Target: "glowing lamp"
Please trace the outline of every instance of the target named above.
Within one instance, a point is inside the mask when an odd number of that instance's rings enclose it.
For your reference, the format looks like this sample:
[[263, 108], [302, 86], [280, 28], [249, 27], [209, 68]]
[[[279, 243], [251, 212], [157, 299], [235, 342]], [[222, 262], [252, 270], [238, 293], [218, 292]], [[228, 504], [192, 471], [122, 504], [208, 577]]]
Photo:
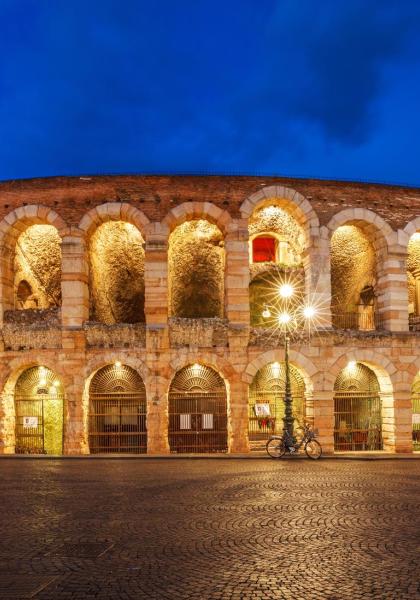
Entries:
[[293, 287], [289, 284], [282, 284], [279, 289], [279, 293], [282, 298], [289, 298], [293, 295], [294, 291]]
[[316, 311], [314, 307], [310, 306], [306, 306], [305, 308], [304, 306], [303, 313], [304, 317], [309, 319], [314, 317], [316, 313]]
[[278, 320], [280, 324], [285, 325], [289, 323], [291, 319], [291, 315], [285, 312], [279, 315]]
[[121, 363], [120, 361], [116, 361], [115, 363], [115, 367], [119, 368], [121, 367]]
[[262, 313], [263, 318], [269, 318], [271, 315], [271, 313], [269, 309], [267, 308], [269, 307], [265, 307]]

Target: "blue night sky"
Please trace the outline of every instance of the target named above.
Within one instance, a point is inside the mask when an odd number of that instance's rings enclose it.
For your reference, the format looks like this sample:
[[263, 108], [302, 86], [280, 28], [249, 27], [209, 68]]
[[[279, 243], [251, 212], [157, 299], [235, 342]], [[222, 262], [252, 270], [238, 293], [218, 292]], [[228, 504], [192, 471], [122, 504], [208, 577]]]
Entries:
[[0, 0], [0, 179], [75, 174], [189, 172], [306, 176], [420, 184], [420, 0], [146, 0]]

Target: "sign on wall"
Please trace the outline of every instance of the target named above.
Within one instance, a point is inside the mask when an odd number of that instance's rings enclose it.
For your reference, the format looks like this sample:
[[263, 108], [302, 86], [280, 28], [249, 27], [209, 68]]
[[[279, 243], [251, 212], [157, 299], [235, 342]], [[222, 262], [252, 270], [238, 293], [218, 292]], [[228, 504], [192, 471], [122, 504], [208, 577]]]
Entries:
[[270, 405], [267, 403], [256, 403], [254, 407], [255, 415], [258, 417], [269, 417], [271, 414], [270, 409]]
[[36, 416], [24, 416], [23, 419], [23, 427], [26, 428], [37, 428], [38, 426], [38, 417]]

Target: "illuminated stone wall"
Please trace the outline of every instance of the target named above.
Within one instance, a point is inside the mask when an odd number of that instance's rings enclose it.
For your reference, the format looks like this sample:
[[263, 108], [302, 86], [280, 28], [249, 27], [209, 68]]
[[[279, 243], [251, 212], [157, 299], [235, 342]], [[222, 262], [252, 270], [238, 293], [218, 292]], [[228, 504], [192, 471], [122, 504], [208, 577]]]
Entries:
[[171, 316], [190, 318], [205, 317], [224, 317], [224, 268], [225, 258], [223, 237], [219, 229], [214, 225], [204, 220], [193, 220], [178, 226], [171, 234], [169, 244], [169, 272], [170, 310]]
[[143, 239], [139, 231], [131, 224], [120, 221], [110, 221], [99, 226], [92, 236], [89, 247], [91, 303], [90, 308], [91, 320], [100, 322], [110, 325], [116, 323], [135, 323], [144, 321], [144, 297], [145, 293], [144, 280], [144, 256]]
[[334, 233], [331, 240], [331, 286], [332, 296], [331, 305], [343, 312], [349, 312], [356, 311], [356, 307], [360, 302], [360, 293], [365, 286], [376, 286], [376, 265], [375, 252], [372, 244], [366, 235], [359, 227], [352, 225], [345, 225], [338, 228]]
[[410, 307], [409, 312], [415, 312], [415, 278], [414, 273], [416, 273], [418, 278], [420, 275], [420, 233], [415, 233], [410, 239], [408, 246], [407, 268], [408, 284], [408, 289], [409, 303]]
[[15, 308], [20, 309], [44, 309], [59, 306], [61, 299], [61, 257], [60, 238], [54, 226], [37, 224], [29, 227], [20, 235], [16, 243], [15, 264]]

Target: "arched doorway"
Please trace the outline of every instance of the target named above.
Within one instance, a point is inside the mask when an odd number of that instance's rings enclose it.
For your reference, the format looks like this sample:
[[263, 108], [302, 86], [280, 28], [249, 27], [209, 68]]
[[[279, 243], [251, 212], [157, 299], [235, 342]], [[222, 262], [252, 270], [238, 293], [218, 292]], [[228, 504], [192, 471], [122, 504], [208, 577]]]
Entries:
[[343, 451], [383, 450], [382, 427], [382, 403], [379, 382], [374, 372], [364, 364], [352, 361], [339, 373], [334, 386], [334, 414], [335, 418], [334, 433], [334, 450]]
[[146, 392], [144, 384], [139, 374], [130, 367], [118, 362], [112, 365], [108, 365], [100, 369], [93, 377], [89, 387], [89, 447], [91, 453], [145, 453], [147, 449], [146, 410]]
[[[285, 384], [285, 363], [274, 362], [266, 365], [257, 372], [249, 388], [249, 424], [248, 429], [251, 446], [258, 446], [258, 442], [266, 441], [270, 435], [281, 433], [283, 428]], [[293, 414], [297, 422], [302, 424], [305, 417], [305, 384], [302, 376], [296, 366], [290, 365], [290, 375], [293, 403]]]
[[420, 372], [415, 378], [412, 388], [412, 409], [413, 413], [412, 418], [412, 428], [413, 450], [416, 451], [420, 451]]
[[218, 373], [209, 367], [197, 364], [186, 367], [177, 372], [171, 384], [169, 392], [169, 443], [171, 452], [185, 453], [192, 452], [226, 452], [228, 447], [227, 438], [227, 397], [225, 383]]
[[64, 396], [62, 384], [53, 371], [43, 366], [36, 366], [25, 370], [17, 380], [15, 388], [15, 449], [15, 453], [44, 454], [63, 454], [63, 404]]

